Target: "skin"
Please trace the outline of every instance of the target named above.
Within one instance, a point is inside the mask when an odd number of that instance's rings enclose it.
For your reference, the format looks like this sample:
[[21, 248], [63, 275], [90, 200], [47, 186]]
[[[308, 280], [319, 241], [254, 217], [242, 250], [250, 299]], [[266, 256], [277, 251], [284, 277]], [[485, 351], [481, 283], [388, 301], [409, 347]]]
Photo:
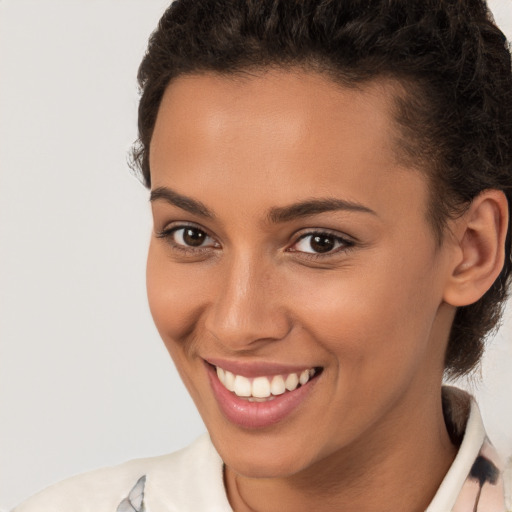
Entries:
[[[150, 149], [152, 191], [164, 187], [204, 205], [213, 216], [189, 212], [186, 203], [174, 204], [161, 195], [152, 201], [154, 232], [150, 243], [147, 271], [148, 298], [155, 324], [225, 463], [225, 482], [229, 501], [235, 510], [296, 511], [300, 510], [417, 511], [425, 510], [455, 456], [456, 448], [450, 443], [442, 415], [440, 390], [446, 342], [457, 303], [469, 300], [460, 290], [480, 295], [495, 271], [480, 287], [467, 285], [465, 254], [480, 255], [466, 235], [474, 210], [450, 225], [451, 233], [439, 247], [427, 219], [428, 186], [424, 173], [407, 167], [396, 155], [397, 130], [391, 112], [394, 85], [378, 81], [357, 89], [343, 88], [312, 72], [275, 70], [243, 77], [222, 77], [212, 73], [178, 77], [167, 89], [160, 107]], [[324, 368], [306, 400], [283, 421], [264, 429], [244, 429], [229, 422], [221, 413], [206, 374], [204, 360], [215, 357], [244, 362], [274, 362]], [[342, 209], [271, 221], [267, 212], [313, 198], [336, 199], [355, 203], [372, 212]], [[318, 256], [306, 234], [326, 231], [335, 249]], [[201, 247], [188, 247], [177, 228], [184, 225], [199, 229], [206, 236]], [[489, 223], [504, 211], [491, 199], [481, 201]]]

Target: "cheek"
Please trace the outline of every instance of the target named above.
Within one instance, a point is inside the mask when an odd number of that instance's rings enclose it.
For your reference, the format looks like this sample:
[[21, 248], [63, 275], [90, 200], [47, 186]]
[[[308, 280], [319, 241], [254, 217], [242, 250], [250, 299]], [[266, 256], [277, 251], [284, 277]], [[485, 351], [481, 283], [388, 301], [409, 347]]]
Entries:
[[436, 297], [432, 292], [432, 275], [426, 275], [425, 266], [420, 262], [416, 265], [407, 267], [403, 262], [391, 258], [387, 261], [382, 253], [382, 261], [380, 265], [372, 258], [373, 265], [348, 268], [334, 275], [312, 276], [295, 287], [292, 294], [295, 300], [297, 315], [310, 336], [338, 359], [340, 366], [346, 364], [349, 370], [362, 377], [371, 363], [371, 370], [374, 374], [379, 371], [386, 372], [393, 366], [404, 368], [419, 360], [428, 343], [430, 328], [437, 311]]
[[178, 265], [172, 261], [161, 247], [157, 243], [151, 242], [148, 256], [146, 274], [147, 292], [150, 309], [155, 325], [167, 349], [182, 380], [199, 409], [202, 410], [201, 395], [193, 376], [198, 373], [191, 368], [190, 354], [193, 353], [195, 345], [193, 341], [196, 337], [198, 320], [201, 316], [206, 293], [204, 283], [208, 282], [203, 275], [198, 275], [198, 268], [194, 265]]
[[171, 354], [175, 345], [179, 345], [196, 328], [198, 319], [205, 301], [207, 277], [199, 273], [196, 265], [180, 265], [173, 263], [158, 244], [152, 241], [149, 249], [146, 274], [147, 291], [150, 310], [157, 329]]

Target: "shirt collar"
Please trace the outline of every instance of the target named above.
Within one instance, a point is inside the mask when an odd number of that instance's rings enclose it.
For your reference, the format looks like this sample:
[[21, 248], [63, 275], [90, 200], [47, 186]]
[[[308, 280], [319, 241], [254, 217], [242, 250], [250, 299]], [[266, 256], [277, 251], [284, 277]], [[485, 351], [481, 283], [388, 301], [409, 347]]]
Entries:
[[456, 388], [445, 386], [443, 390], [443, 410], [448, 431], [453, 442], [460, 445], [459, 449], [454, 461], [426, 512], [472, 512], [483, 509], [487, 512], [505, 512], [503, 481], [503, 464], [486, 435], [479, 409], [475, 401], [468, 393]]

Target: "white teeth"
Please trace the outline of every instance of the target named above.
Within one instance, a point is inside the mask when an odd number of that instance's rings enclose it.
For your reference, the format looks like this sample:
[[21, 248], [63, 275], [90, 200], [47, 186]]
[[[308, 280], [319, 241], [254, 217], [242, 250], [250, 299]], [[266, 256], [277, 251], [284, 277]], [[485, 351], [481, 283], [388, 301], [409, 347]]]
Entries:
[[234, 382], [234, 391], [237, 396], [242, 397], [250, 397], [252, 393], [251, 384], [250, 380], [244, 376], [236, 375]]
[[252, 385], [252, 396], [256, 398], [264, 398], [269, 397], [271, 393], [270, 384], [268, 378], [264, 377], [258, 377], [253, 380]]
[[303, 370], [300, 374], [296, 373], [291, 373], [286, 376], [278, 375], [271, 377], [262, 376], [251, 379], [240, 375], [236, 375], [219, 367], [216, 367], [216, 372], [219, 380], [229, 391], [234, 392], [237, 396], [246, 398], [254, 402], [271, 400], [276, 396], [282, 395], [287, 391], [294, 391], [300, 385], [305, 385], [316, 373], [315, 368]]
[[280, 375], [276, 375], [272, 380], [270, 387], [271, 394], [275, 396], [283, 394], [286, 391], [285, 382], [282, 376]]
[[293, 373], [292, 373], [287, 376], [285, 383], [285, 386], [288, 391], [292, 391], [296, 389], [299, 383], [299, 378], [297, 374]]
[[303, 385], [307, 383], [310, 377], [309, 370], [305, 370], [300, 374], [299, 381], [301, 385]]
[[223, 383], [228, 390], [232, 392], [234, 391], [234, 387], [235, 375], [228, 371], [225, 371], [225, 382], [223, 382]]

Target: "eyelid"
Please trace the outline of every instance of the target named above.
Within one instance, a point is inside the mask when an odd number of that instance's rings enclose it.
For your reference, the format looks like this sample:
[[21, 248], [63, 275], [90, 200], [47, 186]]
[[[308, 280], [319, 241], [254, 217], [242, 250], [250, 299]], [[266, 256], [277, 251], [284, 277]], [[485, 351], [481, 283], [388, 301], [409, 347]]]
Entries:
[[[346, 253], [356, 245], [357, 241], [352, 237], [340, 232], [325, 228], [308, 228], [295, 233], [293, 242], [284, 251], [299, 254], [301, 258], [317, 259], [333, 257], [340, 254]], [[215, 249], [222, 248], [216, 237], [210, 234], [209, 230], [198, 224], [186, 221], [176, 221], [166, 224], [164, 228], [159, 231], [155, 230], [156, 237], [163, 239], [174, 249], [189, 254], [198, 254]], [[311, 252], [294, 249], [294, 247], [302, 240], [316, 235], [330, 237], [335, 240], [338, 246], [333, 249], [326, 252]], [[214, 242], [207, 245], [193, 246], [178, 243], [173, 239], [175, 232], [189, 228], [195, 229], [204, 233], [210, 239]]]
[[[287, 249], [287, 251], [304, 255], [301, 257], [316, 258], [331, 257], [340, 253], [344, 253], [355, 246], [356, 242], [353, 238], [339, 232], [332, 231], [328, 229], [316, 228], [312, 228], [296, 235], [294, 241]], [[341, 245], [336, 248], [325, 253], [317, 252], [309, 252], [293, 249], [298, 243], [308, 237], [316, 236], [315, 235], [330, 237]]]
[[[155, 230], [155, 236], [165, 240], [175, 249], [186, 252], [191, 253], [191, 252], [196, 253], [212, 249], [212, 248], [217, 249], [220, 245], [216, 238], [210, 234], [208, 230], [201, 226], [190, 222], [182, 222], [171, 223], [167, 224], [162, 230]], [[180, 244], [173, 240], [174, 234], [178, 231], [187, 229], [188, 228], [203, 232], [207, 237], [214, 241], [214, 244], [197, 246], [197, 247]]]

